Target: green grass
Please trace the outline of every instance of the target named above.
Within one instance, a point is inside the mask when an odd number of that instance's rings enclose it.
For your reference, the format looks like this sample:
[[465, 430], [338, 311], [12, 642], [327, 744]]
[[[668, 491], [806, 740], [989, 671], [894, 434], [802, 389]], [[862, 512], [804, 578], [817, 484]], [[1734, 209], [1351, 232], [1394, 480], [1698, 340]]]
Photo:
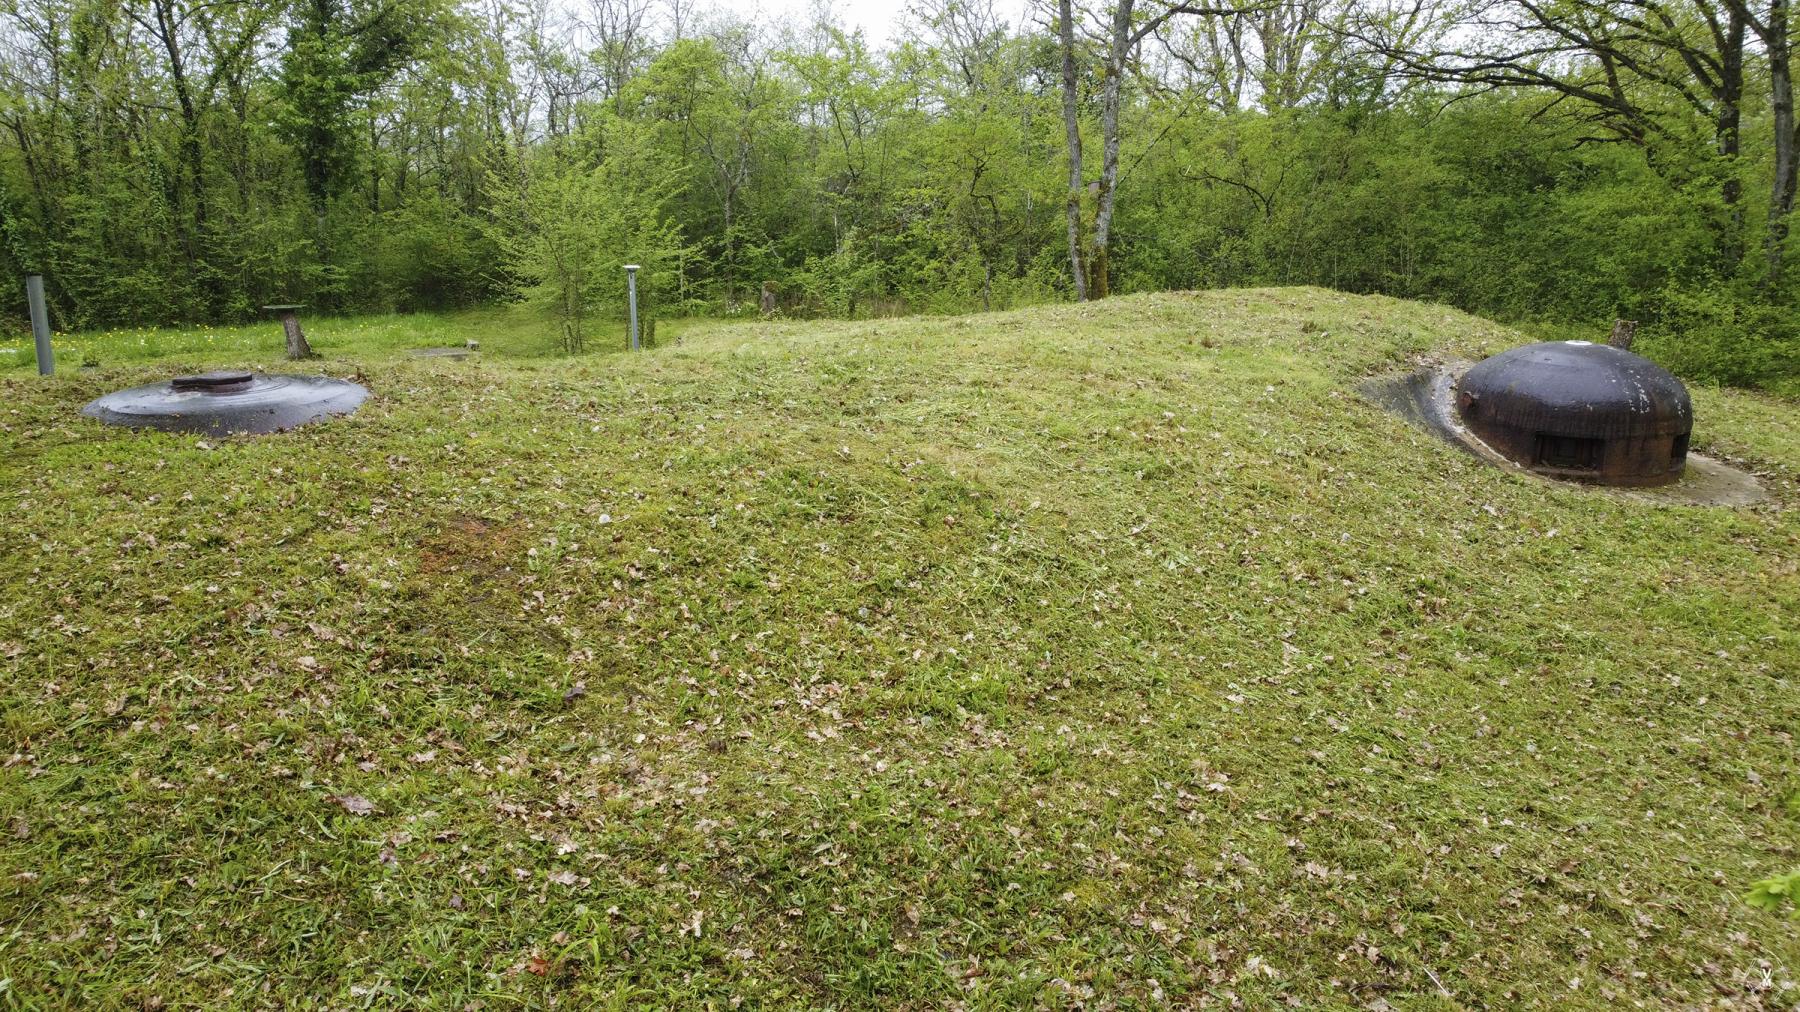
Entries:
[[[314, 318], [301, 311], [302, 328], [315, 351], [327, 357], [395, 355], [419, 347], [458, 345], [477, 339], [490, 357], [546, 357], [560, 350], [553, 330], [531, 307], [506, 306], [449, 314], [428, 313], [347, 318]], [[58, 371], [154, 362], [171, 367], [232, 361], [271, 365], [270, 354], [281, 352], [283, 339], [279, 323], [265, 322], [243, 325], [198, 325], [176, 328], [147, 327], [53, 335], [52, 345]], [[13, 369], [36, 371], [35, 347], [28, 332], [0, 336], [0, 376]], [[605, 320], [589, 323], [586, 342], [590, 350], [625, 346], [624, 324]], [[667, 335], [715, 326], [711, 321], [674, 321], [663, 326]]]
[[[681, 342], [642, 354], [543, 358], [544, 330], [515, 315], [318, 322], [311, 330], [332, 374], [362, 376], [375, 395], [354, 417], [281, 436], [220, 440], [104, 429], [76, 415], [98, 393], [194, 366], [277, 365], [272, 327], [215, 337], [145, 333], [143, 361], [98, 338], [99, 371], [0, 377], [0, 654], [6, 759], [0, 762], [0, 975], [7, 1000], [25, 1007], [1140, 1008], [1770, 1007], [1795, 1003], [1796, 928], [1742, 902], [1753, 881], [1800, 863], [1793, 678], [1800, 669], [1800, 408], [1768, 397], [1699, 389], [1697, 446], [1747, 461], [1776, 489], [1771, 504], [1740, 510], [1660, 507], [1503, 474], [1414, 431], [1353, 396], [1355, 380], [1423, 350], [1487, 353], [1519, 340], [1506, 329], [1439, 307], [1290, 289], [1161, 295], [968, 318], [690, 327]], [[481, 338], [480, 362], [414, 361], [404, 347]]]

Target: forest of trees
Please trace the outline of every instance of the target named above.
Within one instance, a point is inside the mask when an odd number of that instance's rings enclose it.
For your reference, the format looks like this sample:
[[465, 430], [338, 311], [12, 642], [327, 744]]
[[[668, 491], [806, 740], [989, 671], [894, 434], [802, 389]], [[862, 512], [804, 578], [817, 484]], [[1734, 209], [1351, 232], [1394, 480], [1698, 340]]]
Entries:
[[[446, 308], [524, 297], [545, 302], [574, 346], [621, 302], [624, 262], [638, 262], [659, 315], [755, 313], [766, 283], [783, 313], [845, 316], [966, 311], [1152, 289], [1298, 283], [1437, 300], [1501, 318], [1603, 326], [1617, 316], [1639, 320], [1661, 359], [1690, 375], [1752, 383], [1795, 365], [1800, 268], [1790, 242], [1798, 163], [1788, 0], [1119, 0], [1099, 8], [1046, 0], [1016, 24], [989, 0], [914, 0], [895, 45], [876, 50], [824, 11], [787, 25], [747, 21], [681, 0], [0, 0], [0, 274], [45, 273], [59, 328], [251, 318], [263, 303], [299, 301], [331, 313]], [[23, 316], [22, 286], [8, 283], [0, 314]]]

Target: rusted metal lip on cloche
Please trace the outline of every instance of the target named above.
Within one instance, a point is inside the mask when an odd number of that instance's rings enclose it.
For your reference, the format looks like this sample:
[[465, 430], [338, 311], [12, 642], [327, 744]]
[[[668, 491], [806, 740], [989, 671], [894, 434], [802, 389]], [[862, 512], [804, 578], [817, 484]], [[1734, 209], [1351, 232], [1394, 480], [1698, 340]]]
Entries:
[[1587, 490], [1661, 505], [1750, 506], [1768, 499], [1768, 492], [1752, 474], [1715, 459], [1697, 453], [1685, 452], [1685, 465], [1671, 482], [1657, 486], [1604, 484], [1528, 465], [1497, 448], [1470, 427], [1458, 406], [1460, 381], [1477, 365], [1465, 360], [1420, 359], [1410, 370], [1371, 377], [1357, 386], [1361, 396], [1453, 446], [1504, 470], [1550, 482], [1565, 488]]
[[267, 375], [241, 371], [216, 371], [140, 386], [107, 394], [85, 405], [81, 414], [109, 425], [221, 436], [234, 433], [261, 434], [282, 431], [312, 422], [355, 411], [369, 395], [368, 389], [354, 383], [325, 376]]
[[247, 371], [233, 371], [225, 370], [172, 378], [169, 382], [171, 389], [178, 392], [202, 392], [218, 394], [241, 392], [250, 388], [254, 381], [254, 374]]

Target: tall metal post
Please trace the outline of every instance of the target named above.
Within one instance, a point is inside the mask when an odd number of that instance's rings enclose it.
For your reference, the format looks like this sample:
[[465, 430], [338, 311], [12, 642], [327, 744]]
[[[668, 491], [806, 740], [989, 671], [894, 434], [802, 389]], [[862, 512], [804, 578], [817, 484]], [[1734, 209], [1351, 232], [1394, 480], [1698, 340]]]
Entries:
[[629, 342], [630, 350], [636, 351], [640, 349], [636, 286], [636, 272], [640, 269], [640, 265], [629, 264], [624, 267], [628, 276], [629, 334]]
[[54, 361], [42, 274], [34, 274], [26, 276], [26, 286], [35, 346], [35, 351], [39, 374], [45, 376], [53, 375]]

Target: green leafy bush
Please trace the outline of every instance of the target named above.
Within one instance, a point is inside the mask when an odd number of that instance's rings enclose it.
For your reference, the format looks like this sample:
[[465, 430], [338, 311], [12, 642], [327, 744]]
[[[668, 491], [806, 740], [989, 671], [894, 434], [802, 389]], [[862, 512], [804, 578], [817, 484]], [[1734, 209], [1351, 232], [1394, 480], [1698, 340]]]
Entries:
[[1757, 882], [1745, 897], [1746, 902], [1759, 909], [1773, 913], [1785, 911], [1791, 919], [1800, 919], [1800, 868], [1787, 873], [1773, 876]]
[[1732, 385], [1760, 386], [1800, 371], [1800, 329], [1790, 308], [1764, 304], [1720, 288], [1687, 289], [1671, 287], [1664, 289], [1656, 301], [1657, 318], [1647, 321], [1634, 348], [1684, 378]]
[[[560, 346], [567, 353], [583, 351], [593, 318], [624, 320], [626, 313], [626, 263], [638, 263], [641, 295], [670, 288], [675, 267], [686, 251], [664, 208], [679, 190], [674, 167], [644, 143], [641, 129], [613, 120], [605, 136], [544, 151], [529, 163], [522, 178], [490, 177], [492, 199], [504, 210], [485, 230], [509, 272], [526, 282], [525, 296], [549, 309], [558, 322]], [[597, 164], [585, 151], [605, 150]]]

